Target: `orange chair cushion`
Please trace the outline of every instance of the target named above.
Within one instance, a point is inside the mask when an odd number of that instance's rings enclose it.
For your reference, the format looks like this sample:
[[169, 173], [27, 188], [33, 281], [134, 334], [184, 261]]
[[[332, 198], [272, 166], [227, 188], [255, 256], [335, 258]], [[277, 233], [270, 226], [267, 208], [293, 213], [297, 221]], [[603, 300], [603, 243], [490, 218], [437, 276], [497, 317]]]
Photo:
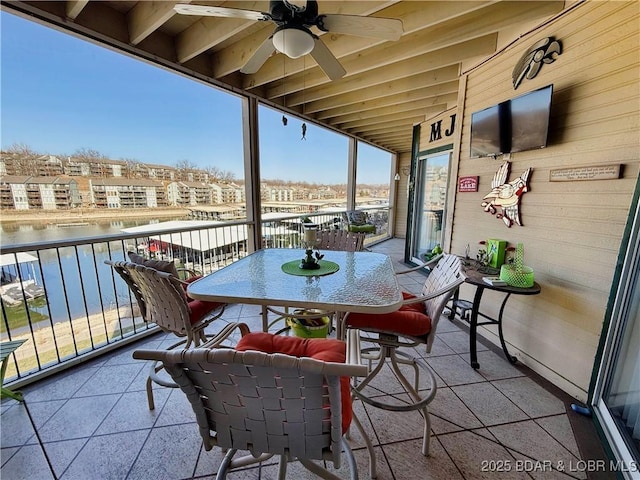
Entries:
[[[198, 322], [206, 315], [222, 306], [224, 303], [200, 301], [187, 297], [189, 307], [191, 312], [190, 315], [190, 321], [192, 325]], [[188, 284], [203, 277], [201, 275], [196, 276], [184, 280], [182, 286], [186, 296], [186, 291]]]
[[[236, 346], [236, 350], [241, 351], [253, 350], [268, 353], [280, 353], [297, 357], [307, 357], [326, 362], [344, 363], [346, 358], [346, 343], [333, 339], [305, 339], [296, 337], [282, 336], [260, 332], [253, 332], [242, 337]], [[352, 406], [349, 377], [340, 377], [342, 414], [342, 433], [345, 434], [348, 429], [352, 419]]]
[[204, 317], [211, 312], [217, 309], [223, 305], [222, 303], [214, 302], [209, 302], [187, 298], [190, 311], [190, 322], [192, 325], [200, 321]]
[[[413, 304], [403, 305], [399, 310], [385, 314], [373, 314], [351, 313], [347, 318], [347, 325], [352, 328], [356, 328], [364, 330], [371, 329], [415, 337], [422, 337], [428, 334], [431, 330], [431, 320], [425, 311], [425, 307], [423, 302], [417, 302]], [[417, 298], [413, 294], [403, 292], [403, 299]]]

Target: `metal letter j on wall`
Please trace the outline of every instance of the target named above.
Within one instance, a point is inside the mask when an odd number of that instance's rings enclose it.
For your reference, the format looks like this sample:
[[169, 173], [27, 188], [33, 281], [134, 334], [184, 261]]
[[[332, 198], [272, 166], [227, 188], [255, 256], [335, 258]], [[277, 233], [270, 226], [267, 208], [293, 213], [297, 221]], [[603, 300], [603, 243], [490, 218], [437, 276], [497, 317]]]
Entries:
[[495, 174], [491, 184], [492, 188], [491, 192], [483, 197], [482, 206], [485, 212], [489, 212], [497, 218], [502, 219], [507, 227], [511, 227], [513, 223], [522, 226], [519, 214], [519, 205], [522, 195], [528, 191], [528, 179], [531, 172], [532, 168], [528, 168], [521, 176], [510, 182], [507, 182], [510, 166], [507, 160], [498, 170]]

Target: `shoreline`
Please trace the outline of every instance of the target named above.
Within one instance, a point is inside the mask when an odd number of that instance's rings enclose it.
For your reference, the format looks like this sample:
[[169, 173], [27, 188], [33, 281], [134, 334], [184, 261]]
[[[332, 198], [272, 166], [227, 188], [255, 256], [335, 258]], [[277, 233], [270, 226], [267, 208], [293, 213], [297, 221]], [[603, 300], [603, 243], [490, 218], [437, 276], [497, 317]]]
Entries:
[[108, 209], [102, 210], [88, 209], [62, 210], [4, 210], [0, 211], [0, 224], [6, 224], [22, 222], [42, 222], [55, 223], [59, 222], [74, 223], [96, 220], [105, 220], [117, 218], [179, 217], [189, 215], [190, 210], [182, 208], [147, 208], [145, 209]]

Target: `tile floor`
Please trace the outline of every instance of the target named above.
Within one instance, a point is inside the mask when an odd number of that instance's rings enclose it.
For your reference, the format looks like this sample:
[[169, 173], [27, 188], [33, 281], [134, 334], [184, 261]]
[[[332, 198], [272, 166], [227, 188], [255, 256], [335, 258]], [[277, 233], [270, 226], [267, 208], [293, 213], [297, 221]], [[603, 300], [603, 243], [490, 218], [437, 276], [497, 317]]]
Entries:
[[[375, 447], [379, 480], [504, 478], [509, 479], [586, 479], [585, 461], [603, 454], [590, 421], [571, 412], [571, 399], [524, 367], [510, 365], [498, 349], [479, 344], [480, 370], [474, 371], [468, 364], [468, 335], [465, 324], [442, 317], [431, 355], [418, 348], [414, 354], [423, 355], [437, 375], [439, 389], [430, 407], [432, 423], [431, 456], [421, 456], [422, 419], [416, 412], [404, 413], [384, 411], [356, 402], [354, 407]], [[217, 451], [204, 452], [190, 406], [180, 389], [155, 388], [156, 409], [149, 412], [144, 389], [147, 369], [143, 362], [133, 360], [131, 355], [134, 349], [163, 347], [173, 340], [163, 334], [158, 334], [24, 388], [25, 404], [4, 399], [1, 410], [1, 478], [14, 480], [67, 479], [213, 479], [221, 456]], [[227, 308], [225, 321], [243, 321], [258, 329], [260, 324], [259, 308], [238, 305]], [[273, 462], [231, 473], [230, 479], [277, 479], [277, 464]], [[391, 254], [399, 269], [407, 268], [400, 263], [404, 240], [394, 239], [375, 246], [372, 250]], [[360, 478], [367, 478], [368, 462], [362, 439], [355, 433], [350, 440], [359, 465]], [[400, 277], [405, 290], [417, 292], [424, 278], [418, 273]], [[287, 479], [315, 478], [295, 463], [289, 466]], [[395, 389], [392, 377], [384, 386], [387, 391]], [[347, 479], [348, 469], [344, 466], [336, 473]]]

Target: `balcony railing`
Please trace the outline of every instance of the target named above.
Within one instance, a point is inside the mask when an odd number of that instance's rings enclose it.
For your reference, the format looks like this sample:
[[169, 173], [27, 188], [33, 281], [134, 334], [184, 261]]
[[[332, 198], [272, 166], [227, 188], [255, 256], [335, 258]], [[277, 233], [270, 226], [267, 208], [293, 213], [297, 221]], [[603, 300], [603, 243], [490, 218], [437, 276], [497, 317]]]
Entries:
[[[179, 266], [207, 274], [247, 255], [247, 221], [226, 222], [207, 222], [201, 226], [167, 230], [158, 225], [134, 228], [131, 232], [71, 240], [2, 246], [2, 280], [0, 306], [0, 341], [27, 339], [27, 341], [10, 357], [5, 382], [18, 387], [158, 331], [156, 326], [145, 323], [141, 317], [134, 298], [124, 282], [105, 264], [104, 260], [127, 260], [127, 251], [134, 251], [149, 257], [173, 260]], [[262, 222], [262, 242], [264, 248], [301, 248], [302, 226], [300, 214], [268, 214]], [[367, 238], [365, 246], [388, 238], [388, 206], [368, 210], [377, 225], [377, 233]], [[342, 211], [329, 213], [309, 213], [305, 215], [324, 228], [342, 228]]]

